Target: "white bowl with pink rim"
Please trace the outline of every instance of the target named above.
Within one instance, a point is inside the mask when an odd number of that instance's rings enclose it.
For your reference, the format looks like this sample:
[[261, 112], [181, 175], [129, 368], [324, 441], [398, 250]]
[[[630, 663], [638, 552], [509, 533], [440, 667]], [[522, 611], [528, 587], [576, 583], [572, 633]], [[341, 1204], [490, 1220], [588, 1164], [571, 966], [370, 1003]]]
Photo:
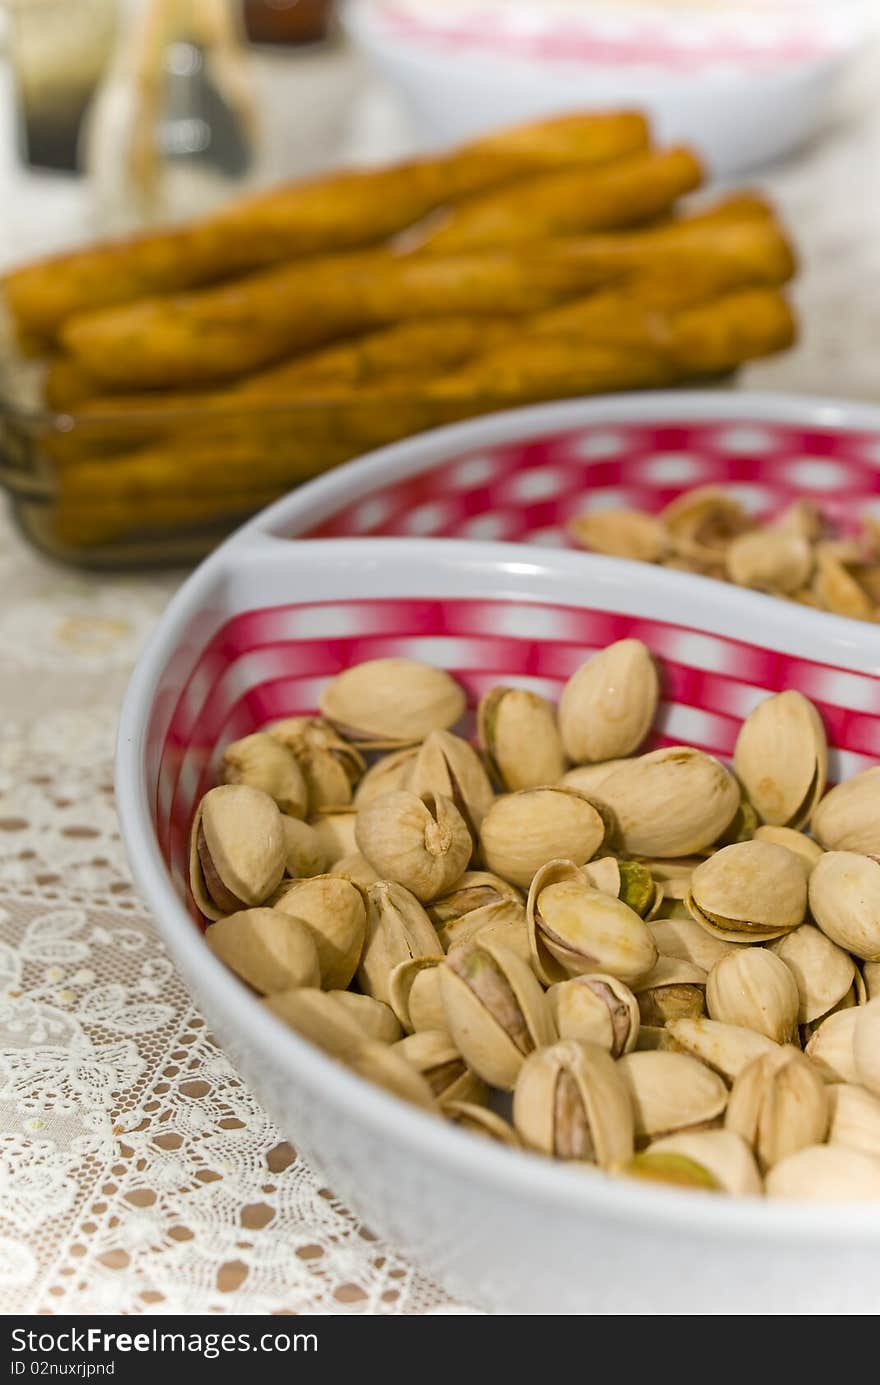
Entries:
[[[773, 500], [770, 461], [779, 454], [777, 503], [804, 476], [842, 504], [864, 504], [880, 487], [880, 409], [749, 396], [687, 394], [560, 404], [463, 424], [398, 445], [288, 497], [252, 521], [204, 562], [172, 600], [136, 668], [124, 704], [118, 742], [117, 795], [122, 831], [139, 888], [176, 963], [221, 1042], [295, 1147], [370, 1225], [458, 1295], [497, 1311], [523, 1313], [731, 1313], [874, 1312], [880, 1297], [880, 1206], [763, 1203], [635, 1185], [497, 1146], [434, 1120], [360, 1080], [284, 1027], [208, 950], [186, 886], [187, 838], [197, 798], [212, 783], [224, 744], [281, 716], [313, 711], [326, 679], [362, 659], [403, 654], [447, 668], [465, 687], [470, 711], [461, 731], [472, 731], [472, 711], [483, 690], [503, 680], [556, 697], [567, 676], [596, 648], [627, 635], [643, 639], [660, 661], [663, 691], [651, 744], [686, 741], [729, 758], [740, 722], [766, 693], [794, 686], [814, 700], [828, 728], [833, 775], [852, 774], [880, 756], [880, 638], [875, 628], [685, 574], [538, 545], [449, 539], [345, 537], [293, 542], [284, 535], [340, 521], [347, 503], [364, 507], [388, 485], [409, 490], [417, 512], [423, 483], [444, 475], [449, 490], [484, 466], [484, 488], [552, 466], [564, 444], [585, 475], [611, 466], [618, 487], [623, 443], [655, 433], [671, 444], [647, 479], [669, 478], [690, 459], [765, 457], [764, 480], [744, 480], [766, 504]], [[833, 1274], [804, 1273], [817, 1264], [833, 1267]]]
[[349, 0], [342, 13], [350, 35], [400, 93], [424, 142], [440, 145], [464, 139], [492, 127], [577, 108], [639, 107], [651, 117], [658, 140], [693, 143], [716, 174], [726, 174], [767, 163], [801, 144], [820, 128], [835, 84], [870, 29], [870, 9], [862, 0], [715, 0], [684, 0], [676, 5], [648, 0], [455, 0]]

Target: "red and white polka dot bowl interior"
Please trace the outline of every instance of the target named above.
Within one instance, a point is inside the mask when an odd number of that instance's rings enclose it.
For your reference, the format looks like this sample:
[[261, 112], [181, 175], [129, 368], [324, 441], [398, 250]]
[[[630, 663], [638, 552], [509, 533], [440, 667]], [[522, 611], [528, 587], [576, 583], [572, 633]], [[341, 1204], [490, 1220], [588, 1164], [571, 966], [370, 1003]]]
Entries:
[[[315, 709], [325, 680], [357, 661], [391, 655], [419, 658], [450, 670], [468, 691], [467, 735], [478, 696], [496, 682], [520, 684], [555, 698], [568, 675], [595, 649], [627, 635], [645, 640], [662, 668], [662, 700], [650, 743], [689, 742], [728, 757], [743, 717], [766, 693], [793, 686], [817, 702], [828, 731], [835, 774], [851, 772], [880, 760], [880, 636], [877, 629], [688, 575], [554, 548], [569, 515], [590, 504], [632, 502], [656, 508], [683, 486], [730, 477], [758, 508], [769, 511], [801, 492], [820, 494], [841, 518], [878, 496], [880, 411], [721, 394], [630, 399], [552, 406], [459, 426], [404, 443], [309, 486], [258, 516], [203, 564], [172, 601], [133, 676], [121, 720], [117, 770], [119, 814], [133, 869], [165, 942], [213, 1027], [287, 1135], [371, 1224], [459, 1293], [504, 1312], [624, 1312], [637, 1300], [645, 1311], [748, 1312], [867, 1311], [880, 1297], [880, 1215], [876, 1210], [759, 1204], [633, 1187], [496, 1147], [433, 1121], [354, 1077], [283, 1027], [207, 949], [186, 888], [186, 847], [195, 804], [212, 781], [224, 745], [274, 719]], [[834, 1278], [802, 1275], [803, 1256], [836, 1256]], [[527, 539], [523, 544], [422, 538], [436, 532]], [[302, 543], [286, 536], [301, 533], [331, 536]]]

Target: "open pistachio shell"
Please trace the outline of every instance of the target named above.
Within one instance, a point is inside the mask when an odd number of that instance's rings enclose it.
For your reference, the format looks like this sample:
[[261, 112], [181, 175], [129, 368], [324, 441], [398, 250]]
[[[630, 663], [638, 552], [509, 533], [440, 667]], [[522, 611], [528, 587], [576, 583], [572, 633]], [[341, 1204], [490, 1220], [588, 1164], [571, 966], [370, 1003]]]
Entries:
[[559, 727], [565, 752], [576, 764], [599, 762], [631, 755], [645, 739], [655, 716], [659, 695], [657, 671], [649, 651], [640, 640], [626, 639], [612, 644], [594, 655], [573, 674], [563, 689], [558, 710]]
[[837, 1083], [827, 1087], [829, 1105], [831, 1114], [827, 1142], [861, 1150], [880, 1159], [880, 1097], [863, 1087], [852, 1084]]
[[423, 1030], [442, 1030], [447, 1027], [440, 989], [439, 965], [445, 960], [442, 954], [434, 957], [414, 957], [399, 963], [391, 972], [388, 979], [389, 1003], [406, 1034]]
[[522, 1066], [516, 1084], [513, 1109], [514, 1125], [523, 1143], [533, 1150], [562, 1159], [594, 1162], [607, 1169], [623, 1166], [633, 1155], [634, 1123], [629, 1093], [617, 1065], [602, 1047], [568, 1038], [529, 1056]]
[[808, 878], [823, 854], [822, 848], [803, 832], [788, 827], [762, 824], [753, 832], [754, 839], [768, 842], [790, 849], [801, 862]]
[[292, 878], [305, 878], [325, 872], [329, 863], [319, 836], [309, 824], [299, 819], [282, 814], [282, 822], [285, 844], [285, 873]]
[[658, 517], [664, 525], [678, 555], [691, 563], [710, 566], [723, 565], [724, 555], [730, 542], [753, 528], [755, 522], [744, 509], [740, 502], [719, 486], [707, 485], [683, 492], [661, 511]]
[[766, 529], [742, 535], [732, 541], [725, 554], [726, 570], [731, 581], [741, 586], [775, 595], [793, 594], [805, 586], [811, 577], [813, 565], [812, 547], [805, 537], [796, 534]]
[[523, 904], [523, 897], [520, 891], [499, 876], [487, 871], [473, 870], [464, 873], [451, 889], [431, 902], [427, 907], [427, 911], [434, 924], [438, 927], [463, 917], [470, 913], [505, 900]]
[[362, 809], [368, 803], [386, 793], [409, 787], [409, 778], [418, 753], [418, 746], [413, 746], [384, 755], [369, 767], [357, 786], [354, 795], [354, 804], [357, 809]]
[[214, 953], [255, 990], [263, 995], [300, 986], [320, 987], [321, 979], [317, 949], [311, 933], [304, 922], [273, 909], [257, 908], [236, 913], [209, 925], [206, 931], [206, 940]]
[[522, 1062], [530, 1053], [551, 1043], [556, 1037], [551, 1014], [544, 994], [532, 971], [516, 953], [495, 942], [483, 944], [478, 940], [454, 948], [440, 970], [440, 983], [447, 1028], [469, 1067], [491, 1085], [512, 1091]]
[[545, 699], [527, 690], [507, 687], [495, 687], [483, 697], [478, 707], [478, 732], [480, 741], [498, 781], [510, 792], [557, 783], [564, 773], [566, 762], [554, 706]]
[[811, 828], [813, 835], [826, 851], [843, 851], [863, 853], [867, 855], [880, 855], [880, 766], [862, 772], [832, 788], [819, 802], [813, 814]]
[[753, 1149], [760, 1167], [764, 1172], [797, 1150], [824, 1141], [829, 1121], [829, 1107], [826, 1086], [813, 1064], [796, 1048], [787, 1044], [757, 1058], [743, 1069], [734, 1081], [725, 1115], [725, 1127], [739, 1134]]
[[340, 807], [319, 814], [311, 818], [309, 822], [331, 867], [339, 860], [352, 854], [357, 850], [355, 834], [358, 815], [354, 809], [349, 807]]
[[635, 1048], [638, 1039], [640, 1023], [639, 1006], [631, 990], [617, 978], [606, 973], [596, 973], [573, 978], [551, 986], [546, 995], [561, 1039], [574, 1039], [598, 1045], [615, 1059]]
[[323, 984], [327, 990], [345, 989], [355, 974], [364, 944], [366, 929], [366, 907], [360, 890], [348, 880], [332, 875], [323, 875], [291, 882], [273, 907], [285, 914], [291, 914], [303, 920], [311, 931], [317, 947]]
[[836, 1011], [823, 1020], [807, 1043], [805, 1053], [816, 1065], [826, 1081], [860, 1084], [861, 1080], [854, 1053], [854, 1031], [861, 1007]]
[[621, 901], [589, 887], [573, 861], [559, 860], [550, 862], [535, 874], [527, 904], [527, 921], [533, 964], [540, 979], [549, 985], [575, 975], [607, 972], [630, 984], [649, 972], [656, 962], [657, 952], [648, 927], [638, 915]]
[[706, 985], [706, 1001], [710, 1017], [720, 1022], [755, 1029], [778, 1044], [790, 1043], [796, 1035], [800, 1000], [795, 977], [781, 959], [765, 948], [751, 947], [741, 949], [719, 960], [709, 973]]
[[647, 1149], [635, 1155], [621, 1172], [627, 1177], [684, 1189], [708, 1192], [724, 1191], [715, 1176], [701, 1161], [677, 1152], [658, 1148], [664, 1141], [655, 1142]]
[[698, 1131], [682, 1131], [653, 1142], [647, 1152], [657, 1154], [676, 1154], [693, 1161], [708, 1172], [722, 1190], [729, 1194], [752, 1196], [760, 1196], [763, 1190], [761, 1177], [750, 1147], [742, 1138], [730, 1129]]
[[865, 1152], [836, 1144], [810, 1146], [798, 1151], [774, 1166], [766, 1179], [766, 1192], [769, 1197], [803, 1201], [807, 1200], [864, 1202], [880, 1200], [880, 1160]]
[[353, 787], [366, 769], [366, 763], [358, 750], [338, 735], [334, 727], [322, 718], [301, 716], [288, 718], [268, 727], [268, 734], [286, 747], [295, 757], [307, 786], [309, 813], [316, 814], [328, 808], [342, 806], [351, 802]]
[[577, 544], [593, 552], [652, 563], [661, 561], [669, 552], [670, 540], [664, 525], [656, 516], [635, 510], [620, 509], [608, 510], [603, 509], [575, 516], [568, 523], [568, 532]]
[[422, 902], [429, 901], [448, 890], [466, 869], [474, 844], [468, 826], [450, 799], [429, 792], [421, 796], [405, 791], [396, 791], [368, 803], [358, 814], [355, 835], [358, 848], [383, 879], [392, 880], [406, 887]]
[[284, 813], [297, 818], [305, 817], [308, 806], [308, 793], [305, 780], [295, 757], [283, 746], [266, 733], [258, 732], [227, 745], [222, 758], [221, 777], [226, 784], [245, 784], [268, 793]]
[[869, 962], [880, 962], [880, 862], [854, 851], [827, 851], [811, 873], [809, 884], [809, 901], [813, 918], [824, 934], [840, 947]]
[[855, 1011], [857, 1017], [853, 1031], [853, 1047], [856, 1070], [860, 1083], [874, 1093], [880, 1096], [880, 1000], [874, 1000]]
[[686, 1129], [705, 1127], [722, 1115], [727, 1103], [728, 1093], [723, 1081], [713, 1072], [695, 1059], [685, 1054], [666, 1051], [638, 1051], [623, 1056], [617, 1065], [629, 1085], [635, 1116], [636, 1138], [652, 1140], [662, 1135]]
[[419, 901], [404, 887], [392, 881], [381, 881], [367, 887], [364, 893], [367, 911], [365, 940], [357, 972], [359, 984], [364, 992], [385, 1003], [391, 1003], [390, 984], [391, 974], [398, 965], [418, 957], [436, 957], [443, 952], [435, 930]]
[[830, 940], [820, 929], [807, 922], [768, 946], [769, 950], [782, 960], [794, 977], [799, 993], [798, 1024], [808, 1024], [831, 1011], [853, 986], [857, 970], [849, 954]]
[[494, 792], [486, 770], [478, 754], [467, 741], [447, 731], [433, 731], [424, 740], [412, 765], [407, 786], [410, 792], [420, 795], [429, 794], [441, 795], [452, 801], [465, 821], [475, 841], [482, 821], [494, 800]]
[[423, 663], [402, 658], [386, 658], [361, 663], [340, 674], [327, 685], [320, 698], [321, 713], [345, 738], [361, 749], [391, 749], [421, 743], [433, 730], [445, 730], [453, 726], [463, 714], [466, 705], [464, 691], [445, 671]]
[[659, 918], [648, 920], [648, 926], [660, 955], [690, 962], [708, 972], [719, 959], [743, 945], [714, 937], [689, 915], [685, 918]]
[[692, 963], [679, 959], [660, 956], [649, 973], [633, 984], [642, 1023], [648, 1026], [662, 1027], [672, 1020], [686, 1017], [697, 1018], [705, 1013], [706, 971]]
[[593, 803], [577, 791], [557, 786], [522, 791], [497, 798], [483, 821], [480, 838], [483, 855], [489, 869], [523, 889], [528, 889], [537, 871], [550, 860], [562, 856], [581, 866], [594, 856], [604, 840], [606, 828], [602, 815]]
[[272, 895], [282, 878], [286, 853], [282, 816], [273, 799], [262, 790], [243, 784], [218, 786], [207, 793], [198, 806], [192, 826], [190, 850], [190, 881], [193, 897], [201, 912], [213, 920], [246, 909], [260, 906]]
[[496, 940], [515, 951], [530, 965], [531, 955], [525, 908], [524, 904], [507, 899], [472, 911], [438, 929], [438, 935], [446, 953], [459, 943], [480, 937]]
[[758, 816], [766, 823], [797, 828], [810, 820], [814, 807], [824, 792], [827, 778], [827, 742], [824, 727], [815, 706], [798, 691], [788, 690], [772, 696], [757, 705], [744, 722], [737, 739], [734, 755], [734, 768]]
[[596, 797], [611, 810], [614, 820], [614, 841], [617, 848], [631, 857], [687, 857], [712, 846], [729, 826], [740, 805], [740, 790], [735, 779], [719, 761], [699, 750], [684, 745], [653, 751], [618, 767], [596, 790]]
[[756, 1058], [775, 1049], [774, 1041], [755, 1030], [700, 1017], [671, 1020], [665, 1031], [671, 1050], [684, 1052], [699, 1060], [719, 1075], [729, 1084], [733, 1082], [741, 1070]]
[[425, 1079], [442, 1109], [450, 1102], [464, 1102], [478, 1105], [485, 1104], [488, 1093], [485, 1085], [468, 1067], [447, 1031], [419, 1031], [398, 1041], [393, 1051], [405, 1058]]
[[448, 1120], [458, 1128], [512, 1148], [521, 1149], [519, 1138], [512, 1126], [492, 1109], [470, 1103], [458, 1101], [451, 1101], [444, 1107], [444, 1113]]
[[359, 1026], [367, 1037], [386, 1044], [394, 1044], [402, 1038], [401, 1025], [390, 1007], [368, 996], [349, 990], [338, 990], [329, 993], [333, 998]]
[[880, 997], [880, 962], [866, 962], [862, 968], [863, 983], [866, 999], [871, 1000]]
[[804, 922], [807, 901], [807, 885], [801, 865], [789, 850], [767, 842], [751, 841], [725, 846], [694, 870], [687, 906], [695, 920], [716, 936], [731, 941], [764, 942], [781, 936]]

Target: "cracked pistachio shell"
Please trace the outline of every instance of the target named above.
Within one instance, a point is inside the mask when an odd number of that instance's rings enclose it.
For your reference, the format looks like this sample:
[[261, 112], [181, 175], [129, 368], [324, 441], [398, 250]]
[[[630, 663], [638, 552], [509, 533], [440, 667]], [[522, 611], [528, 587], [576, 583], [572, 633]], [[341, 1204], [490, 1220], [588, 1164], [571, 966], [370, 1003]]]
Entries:
[[628, 1084], [633, 1102], [637, 1138], [652, 1140], [662, 1135], [686, 1129], [704, 1127], [721, 1116], [727, 1104], [728, 1091], [720, 1077], [695, 1059], [683, 1053], [656, 1050], [635, 1052], [625, 1055], [619, 1060], [618, 1067]]
[[489, 1108], [465, 1102], [457, 1101], [448, 1103], [444, 1109], [444, 1113], [449, 1121], [460, 1129], [516, 1149], [521, 1148], [519, 1138], [511, 1125], [499, 1115]]
[[730, 941], [758, 943], [777, 938], [797, 927], [804, 921], [807, 902], [807, 884], [801, 865], [789, 850], [767, 842], [747, 841], [722, 848], [694, 870], [686, 904], [695, 920], [716, 936]]
[[440, 977], [439, 968], [444, 959], [442, 955], [432, 957], [417, 957], [401, 962], [391, 970], [388, 981], [389, 1003], [406, 1034], [425, 1030], [443, 1030], [447, 1028], [440, 990]]
[[839, 1144], [816, 1145], [800, 1150], [774, 1166], [767, 1178], [765, 1188], [768, 1197], [803, 1201], [807, 1200], [864, 1202], [880, 1199], [880, 1160], [861, 1150], [852, 1149]]
[[466, 701], [464, 691], [446, 672], [433, 666], [403, 658], [388, 658], [363, 662], [341, 673], [326, 686], [320, 698], [320, 711], [345, 738], [361, 749], [392, 749], [418, 744], [433, 731], [450, 729], [465, 712]]
[[836, 944], [866, 961], [880, 962], [880, 862], [864, 855], [849, 851], [827, 851], [813, 870], [809, 883], [809, 902], [812, 915], [821, 930]]
[[803, 832], [788, 827], [763, 824], [756, 828], [753, 834], [754, 839], [785, 847], [798, 857], [808, 878], [823, 854], [822, 848]]
[[760, 1196], [763, 1190], [761, 1177], [751, 1149], [744, 1139], [729, 1129], [699, 1131], [683, 1131], [655, 1141], [649, 1147], [647, 1154], [676, 1154], [695, 1163], [709, 1174], [719, 1188], [731, 1195]]
[[725, 554], [726, 571], [731, 581], [740, 586], [773, 594], [791, 594], [800, 590], [807, 584], [812, 574], [813, 562], [812, 547], [805, 537], [791, 533], [764, 529], [742, 535], [732, 541]]
[[479, 936], [487, 940], [496, 940], [515, 951], [531, 966], [531, 955], [525, 907], [522, 903], [509, 900], [502, 900], [469, 913], [438, 928], [438, 935], [446, 953], [459, 943], [472, 940]]
[[721, 959], [709, 973], [706, 985], [706, 1001], [710, 1018], [720, 1022], [753, 1029], [779, 1044], [790, 1043], [796, 1035], [800, 1000], [797, 984], [793, 974], [781, 959], [765, 948], [753, 947], [741, 949]]
[[473, 850], [473, 841], [466, 823], [452, 801], [442, 795], [426, 794], [421, 796], [405, 791], [396, 791], [368, 803], [358, 814], [356, 829], [357, 847], [383, 879], [392, 880], [404, 886], [423, 902], [430, 901], [450, 888], [460, 877], [467, 866]]
[[768, 824], [798, 828], [810, 820], [814, 807], [824, 792], [827, 778], [827, 742], [823, 724], [814, 705], [797, 691], [787, 690], [767, 698], [756, 706], [744, 722], [737, 739], [734, 755], [734, 769], [760, 819]]
[[880, 997], [880, 962], [866, 962], [862, 968], [863, 976], [863, 981], [867, 999], [871, 1000]]
[[292, 878], [305, 878], [325, 872], [329, 863], [320, 838], [313, 828], [300, 819], [282, 815], [282, 822], [285, 844], [285, 873]]
[[787, 1044], [756, 1059], [742, 1070], [734, 1082], [725, 1115], [725, 1128], [739, 1134], [754, 1150], [759, 1165], [764, 1172], [800, 1149], [823, 1141], [828, 1128], [829, 1108], [826, 1086], [813, 1064], [796, 1048]]
[[476, 840], [480, 825], [495, 797], [487, 772], [478, 754], [467, 741], [447, 731], [436, 731], [429, 734], [422, 744], [412, 765], [407, 786], [410, 792], [420, 796], [428, 794], [441, 795], [453, 802], [469, 827], [472, 837]]
[[776, 1046], [772, 1040], [755, 1030], [700, 1017], [671, 1020], [665, 1032], [673, 1051], [681, 1051], [697, 1059], [715, 1072], [729, 1084], [733, 1082], [741, 1071], [756, 1058], [773, 1051]]
[[508, 792], [554, 784], [559, 781], [566, 768], [566, 761], [553, 704], [534, 693], [519, 688], [495, 687], [483, 697], [478, 708], [478, 733], [480, 742], [498, 780]]
[[488, 1095], [485, 1083], [470, 1070], [446, 1030], [416, 1032], [398, 1041], [393, 1050], [407, 1060], [425, 1079], [442, 1109], [450, 1102], [462, 1102], [478, 1105], [485, 1104]]
[[573, 517], [568, 523], [568, 531], [577, 544], [596, 553], [654, 563], [659, 562], [669, 553], [670, 542], [664, 526], [656, 516], [635, 510], [616, 509], [590, 512]]
[[465, 872], [450, 890], [427, 905], [427, 911], [432, 920], [438, 927], [487, 906], [506, 900], [522, 904], [523, 896], [517, 888], [491, 872], [475, 870]]
[[285, 857], [285, 840], [281, 813], [272, 798], [261, 790], [245, 785], [222, 785], [211, 790], [202, 798], [193, 821], [190, 850], [190, 881], [193, 897], [201, 912], [213, 920], [245, 909], [262, 905], [276, 889], [283, 876]]
[[856, 1070], [860, 1083], [874, 1093], [880, 1096], [880, 1000], [875, 1000], [855, 1010], [856, 1018], [853, 1031], [853, 1047]]
[[289, 718], [271, 725], [267, 732], [295, 756], [307, 786], [309, 810], [313, 815], [329, 807], [343, 806], [351, 802], [353, 788], [366, 769], [366, 763], [358, 750], [343, 739], [329, 723], [321, 718], [301, 716]]
[[357, 809], [361, 809], [372, 800], [390, 792], [409, 787], [409, 778], [418, 753], [418, 746], [390, 753], [383, 756], [370, 766], [359, 783], [354, 794], [354, 804]]
[[562, 785], [574, 788], [588, 796], [592, 795], [614, 770], [621, 766], [630, 763], [630, 758], [618, 758], [594, 764], [577, 766], [565, 773], [558, 782]]
[[659, 517], [666, 527], [676, 550], [681, 557], [696, 563], [721, 564], [727, 547], [733, 539], [754, 527], [754, 522], [739, 502], [718, 486], [707, 485], [686, 491], [678, 496], [661, 511]]
[[826, 851], [846, 851], [880, 855], [880, 766], [862, 772], [832, 788], [820, 801], [813, 814], [811, 825], [812, 834]]
[[483, 856], [489, 869], [523, 889], [528, 889], [536, 873], [550, 860], [563, 857], [581, 865], [590, 860], [602, 845], [606, 830], [605, 821], [595, 805], [576, 790], [557, 786], [523, 791], [497, 798], [483, 821], [480, 837]]
[[648, 925], [660, 955], [692, 963], [708, 972], [720, 958], [744, 945], [725, 941], [709, 933], [689, 915], [685, 918], [661, 918], [649, 920]]
[[817, 1066], [825, 1081], [861, 1084], [854, 1052], [854, 1032], [860, 1007], [836, 1011], [825, 1018], [814, 1032], [806, 1045], [805, 1053]]
[[559, 727], [565, 752], [576, 764], [602, 762], [631, 755], [645, 739], [656, 714], [659, 692], [657, 671], [649, 651], [640, 640], [625, 639], [608, 646], [587, 660], [570, 678], [563, 689], [558, 710]]
[[367, 911], [365, 940], [357, 974], [361, 990], [379, 1000], [390, 1004], [390, 974], [399, 964], [420, 956], [436, 957], [443, 952], [434, 927], [418, 900], [404, 887], [392, 881], [381, 881], [367, 887], [364, 893]]
[[596, 1163], [607, 1170], [619, 1167], [632, 1157], [634, 1145], [633, 1114], [628, 1089], [613, 1059], [602, 1047], [567, 1038], [528, 1056], [518, 1075], [513, 1102], [513, 1122], [519, 1136], [526, 1147], [546, 1155], [562, 1159]]
[[268, 908], [257, 908], [236, 913], [209, 925], [206, 931], [206, 940], [212, 951], [255, 990], [264, 995], [303, 986], [319, 988], [321, 981], [318, 953], [312, 935], [305, 923], [299, 919]]
[[258, 732], [229, 744], [224, 752], [221, 767], [221, 779], [227, 784], [243, 784], [263, 791], [273, 799], [282, 812], [296, 818], [305, 818], [308, 805], [308, 793], [306, 783], [295, 757], [267, 733]]
[[440, 983], [447, 1028], [469, 1067], [492, 1086], [512, 1091], [523, 1060], [533, 1051], [552, 1043], [556, 1037], [550, 1010], [540, 984], [527, 964], [513, 951], [496, 942], [482, 944], [479, 939], [454, 948], [440, 969]]
[[735, 779], [717, 759], [691, 747], [675, 746], [650, 752], [619, 767], [600, 786], [595, 794], [613, 812], [615, 843], [630, 857], [687, 857], [712, 846], [729, 826], [740, 805], [740, 789]]
[[639, 1033], [640, 1021], [638, 1004], [631, 990], [617, 978], [606, 973], [593, 973], [557, 983], [548, 989], [547, 998], [560, 1038], [577, 1040], [597, 1045], [616, 1058], [635, 1048]]
[[353, 808], [343, 807], [313, 816], [308, 822], [317, 836], [321, 846], [331, 866], [337, 861], [354, 853], [357, 849], [355, 832], [358, 814]]
[[338, 990], [328, 993], [358, 1025], [366, 1036], [379, 1042], [387, 1044], [394, 1044], [402, 1038], [402, 1028], [392, 1009], [387, 1005], [371, 997], [347, 990]]
[[770, 945], [768, 949], [783, 961], [794, 977], [799, 993], [798, 1024], [809, 1024], [831, 1011], [844, 997], [854, 984], [856, 968], [849, 954], [830, 940], [820, 929], [810, 923], [806, 923]]
[[861, 1150], [880, 1159], [880, 1097], [861, 1086], [841, 1083], [831, 1085], [826, 1089], [831, 1113], [828, 1135], [828, 1143]]
[[349, 880], [364, 891], [368, 886], [379, 882], [380, 878], [378, 874], [360, 852], [355, 851], [336, 860], [333, 864], [333, 874]]
[[527, 924], [534, 968], [542, 981], [548, 985], [576, 975], [607, 971], [629, 985], [649, 972], [657, 960], [657, 952], [650, 932], [644, 921], [622, 901], [590, 887], [572, 861], [559, 860], [550, 862], [535, 874], [527, 904]]
[[648, 1026], [663, 1027], [671, 1020], [688, 1017], [697, 1018], [704, 1014], [707, 971], [691, 963], [679, 959], [660, 956], [650, 972], [633, 985], [639, 1008], [641, 1022]]
[[364, 944], [366, 928], [366, 907], [360, 890], [348, 880], [328, 873], [307, 879], [289, 882], [281, 897], [272, 906], [283, 914], [290, 914], [302, 919], [311, 931], [317, 947], [323, 984], [327, 990], [343, 990], [348, 986], [356, 971]]

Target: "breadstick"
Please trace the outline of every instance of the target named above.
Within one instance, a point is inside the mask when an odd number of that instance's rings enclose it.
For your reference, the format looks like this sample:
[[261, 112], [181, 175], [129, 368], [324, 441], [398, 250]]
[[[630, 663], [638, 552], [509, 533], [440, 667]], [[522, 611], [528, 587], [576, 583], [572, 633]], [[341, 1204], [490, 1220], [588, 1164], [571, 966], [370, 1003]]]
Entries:
[[52, 338], [65, 318], [82, 310], [123, 303], [149, 295], [180, 291], [239, 274], [286, 259], [354, 248], [383, 240], [450, 200], [548, 169], [595, 164], [628, 156], [648, 146], [645, 118], [632, 112], [567, 116], [499, 133], [442, 156], [367, 171], [345, 171], [282, 187], [235, 204], [188, 226], [144, 233], [125, 240], [109, 241], [24, 266], [5, 277], [6, 294], [14, 317], [28, 331]]

